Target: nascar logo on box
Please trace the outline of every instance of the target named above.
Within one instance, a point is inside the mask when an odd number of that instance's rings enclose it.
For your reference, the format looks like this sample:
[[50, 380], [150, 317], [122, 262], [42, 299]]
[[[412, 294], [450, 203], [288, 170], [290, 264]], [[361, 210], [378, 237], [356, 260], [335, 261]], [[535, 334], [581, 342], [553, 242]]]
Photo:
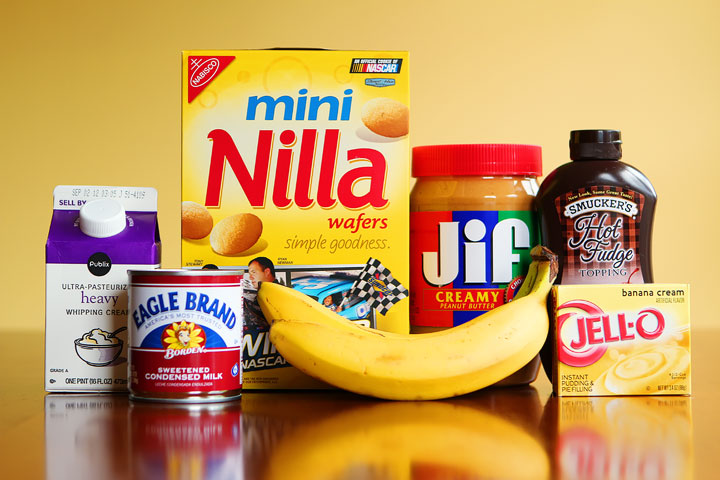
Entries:
[[402, 64], [402, 58], [354, 58], [351, 69], [351, 73], [390, 73], [395, 74], [400, 73]]

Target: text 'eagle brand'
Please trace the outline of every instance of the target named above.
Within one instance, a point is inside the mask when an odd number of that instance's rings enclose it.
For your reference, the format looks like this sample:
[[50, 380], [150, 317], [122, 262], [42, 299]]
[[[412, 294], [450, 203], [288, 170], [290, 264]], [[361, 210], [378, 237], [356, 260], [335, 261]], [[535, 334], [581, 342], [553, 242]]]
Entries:
[[138, 305], [137, 309], [133, 311], [132, 316], [137, 328], [140, 328], [147, 320], [160, 313], [183, 310], [188, 311], [196, 311], [208, 314], [222, 321], [227, 327], [231, 329], [235, 327], [237, 320], [235, 312], [224, 302], [216, 298], [212, 298], [203, 293], [198, 294], [194, 292], [186, 292], [184, 301], [181, 301], [180, 292], [175, 291], [150, 297], [145, 303]]

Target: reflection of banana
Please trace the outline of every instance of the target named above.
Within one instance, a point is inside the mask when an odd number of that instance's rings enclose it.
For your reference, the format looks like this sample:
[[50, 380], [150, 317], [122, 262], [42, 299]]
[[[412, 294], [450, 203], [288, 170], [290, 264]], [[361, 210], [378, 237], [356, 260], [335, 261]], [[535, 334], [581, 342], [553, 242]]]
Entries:
[[282, 422], [292, 423], [309, 421], [313, 422], [332, 414], [347, 410], [367, 403], [367, 399], [339, 390], [334, 390], [320, 392], [306, 391], [298, 393], [288, 392], [281, 394], [259, 391], [248, 391], [243, 393], [242, 400], [242, 408], [243, 416], [250, 415], [258, 417], [271, 417]]
[[522, 478], [540, 479], [549, 477], [549, 460], [538, 442], [522, 429], [494, 415], [452, 403], [432, 402], [413, 402], [409, 403], [380, 403], [359, 407], [328, 418], [320, 422], [306, 425], [289, 435], [274, 449], [269, 463], [267, 479], [294, 480], [311, 476], [316, 479], [361, 478], [405, 479], [426, 478], [431, 473], [438, 478]]
[[509, 388], [495, 388], [483, 390], [450, 400], [453, 404], [484, 411], [503, 418], [511, 420], [514, 424], [530, 432], [537, 431], [543, 411], [543, 406], [538, 391], [532, 386], [526, 385]]
[[546, 299], [557, 271], [557, 258], [542, 246], [532, 250], [533, 262], [525, 283], [517, 295], [526, 295], [455, 328], [426, 334], [406, 335], [389, 333], [356, 326], [299, 292], [271, 283], [262, 283], [257, 297], [267, 320], [271, 324], [270, 338], [278, 350], [291, 364], [305, 373], [347, 390], [382, 398], [405, 400], [439, 399], [462, 394], [483, 388], [504, 378], [526, 365], [539, 351], [547, 335], [548, 325]]

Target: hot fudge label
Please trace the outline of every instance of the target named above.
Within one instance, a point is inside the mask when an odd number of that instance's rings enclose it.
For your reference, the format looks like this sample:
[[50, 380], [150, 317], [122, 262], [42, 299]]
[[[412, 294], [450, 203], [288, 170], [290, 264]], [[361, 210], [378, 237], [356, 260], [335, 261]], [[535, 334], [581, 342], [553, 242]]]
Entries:
[[556, 198], [555, 204], [566, 241], [563, 246], [563, 283], [578, 284], [644, 283], [645, 279], [641, 267], [640, 256], [649, 252], [639, 252], [640, 225], [645, 199], [641, 193], [623, 187], [598, 185], [568, 192]]

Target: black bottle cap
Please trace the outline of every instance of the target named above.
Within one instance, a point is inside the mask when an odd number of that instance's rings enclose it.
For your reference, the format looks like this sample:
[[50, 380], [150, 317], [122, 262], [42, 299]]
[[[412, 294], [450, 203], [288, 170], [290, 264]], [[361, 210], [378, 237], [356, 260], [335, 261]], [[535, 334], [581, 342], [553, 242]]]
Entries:
[[577, 130], [571, 131], [569, 144], [570, 148], [570, 159], [575, 160], [601, 159], [604, 160], [618, 160], [622, 157], [621, 138], [621, 132], [618, 130], [604, 130]]

